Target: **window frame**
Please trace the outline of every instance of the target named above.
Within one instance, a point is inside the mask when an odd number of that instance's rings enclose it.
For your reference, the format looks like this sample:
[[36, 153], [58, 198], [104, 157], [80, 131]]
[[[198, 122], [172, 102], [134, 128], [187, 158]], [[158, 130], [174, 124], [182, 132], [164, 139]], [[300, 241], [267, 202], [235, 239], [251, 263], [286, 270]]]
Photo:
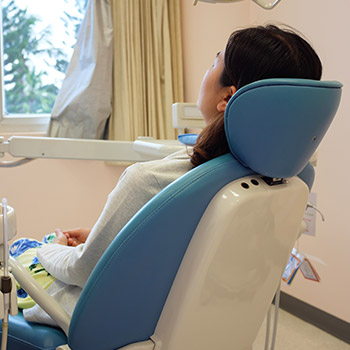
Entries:
[[[50, 114], [5, 114], [4, 100], [5, 101], [4, 97], [3, 78], [4, 74], [3, 67], [2, 34], [2, 21], [0, 21], [0, 33], [1, 37], [0, 44], [0, 63], [1, 67], [0, 72], [0, 134], [6, 134], [31, 133], [35, 133], [46, 134], [51, 118]], [[0, 5], [0, 11], [1, 9], [1, 3]]]
[[50, 115], [34, 115], [29, 114], [24, 116], [22, 115], [10, 115], [4, 116], [2, 112], [0, 120], [0, 134], [8, 134], [31, 133], [35, 133], [46, 134], [50, 121]]
[[9, 114], [5, 113], [5, 101], [3, 79], [4, 75], [3, 46], [3, 32], [2, 9], [2, 4], [0, 1], [0, 70], [0, 134], [5, 134], [31, 133], [35, 133], [46, 134], [51, 118], [51, 114]]
[[[1, 40], [0, 41], [0, 63], [1, 67], [0, 72], [0, 134], [6, 134], [31, 133], [35, 133], [46, 134], [51, 118], [50, 114], [5, 114], [4, 100], [5, 101], [4, 97], [3, 78], [4, 74], [3, 67], [2, 34], [2, 19], [0, 23], [1, 28], [0, 29]], [[1, 9], [1, 3], [0, 5], [0, 11]]]

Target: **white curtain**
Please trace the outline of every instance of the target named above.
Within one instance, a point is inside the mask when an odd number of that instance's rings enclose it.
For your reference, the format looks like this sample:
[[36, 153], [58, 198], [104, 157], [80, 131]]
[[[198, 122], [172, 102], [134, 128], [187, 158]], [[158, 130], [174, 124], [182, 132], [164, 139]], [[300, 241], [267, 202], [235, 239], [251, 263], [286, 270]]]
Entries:
[[62, 86], [53, 109], [48, 135], [53, 137], [97, 139], [107, 138], [107, 126], [110, 140], [134, 140], [139, 136], [151, 136], [164, 139], [172, 139], [176, 136], [171, 117], [172, 102], [183, 102], [182, 50], [181, 41], [180, 4], [179, 0], [91, 0], [79, 33], [77, 43]]
[[112, 69], [113, 55], [113, 24], [109, 0], [90, 0], [85, 16], [80, 29], [74, 52], [61, 88], [53, 108], [48, 134], [52, 137], [98, 139], [104, 138], [106, 124], [111, 112]]

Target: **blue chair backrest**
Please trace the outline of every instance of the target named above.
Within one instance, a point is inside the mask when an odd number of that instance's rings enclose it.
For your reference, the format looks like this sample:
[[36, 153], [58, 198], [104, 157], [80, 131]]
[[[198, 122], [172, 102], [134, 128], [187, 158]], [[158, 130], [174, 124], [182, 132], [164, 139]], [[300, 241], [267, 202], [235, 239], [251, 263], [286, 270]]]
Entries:
[[295, 79], [268, 79], [255, 82], [242, 88], [230, 99], [226, 111], [225, 125], [227, 137], [231, 152], [245, 165], [260, 174], [274, 178], [284, 178], [291, 177], [301, 172], [319, 145], [335, 115], [340, 101], [342, 84], [334, 81], [326, 82], [322, 81]]
[[[73, 349], [87, 349], [100, 348], [101, 342], [106, 349], [116, 349], [131, 343], [148, 339], [152, 335], [174, 279], [193, 234], [202, 215], [213, 196], [224, 186], [234, 180], [257, 172], [273, 177], [294, 176], [307, 165], [308, 158], [314, 151], [316, 142], [301, 141], [303, 146], [298, 146], [299, 134], [304, 127], [305, 120], [288, 112], [290, 108], [308, 101], [304, 94], [312, 94], [313, 103], [322, 104], [324, 108], [319, 108], [320, 113], [327, 109], [328, 117], [321, 118], [317, 115], [302, 114], [313, 121], [307, 129], [320, 140], [323, 136], [321, 132], [314, 133], [312, 128], [325, 132], [335, 113], [336, 107], [329, 111], [328, 103], [334, 106], [339, 103], [341, 84], [316, 82], [315, 90], [322, 92], [319, 98], [313, 96], [318, 92], [304, 90], [305, 81], [299, 82], [303, 93], [297, 93], [293, 103], [286, 105], [285, 95], [290, 97], [289, 87], [294, 91], [298, 82], [287, 80], [272, 80], [268, 82], [257, 82], [238, 91], [230, 101], [225, 117], [227, 137], [233, 154], [226, 154], [210, 161], [192, 170], [165, 188], [140, 210], [118, 234], [102, 257], [92, 273], [83, 291], [73, 314], [69, 332], [68, 343]], [[283, 150], [274, 152], [271, 159], [266, 157], [266, 166], [258, 159], [265, 147], [274, 149], [281, 146]], [[281, 129], [294, 131], [292, 137], [282, 134]], [[285, 157], [290, 157], [292, 163], [286, 171]], [[258, 106], [254, 112], [244, 113], [244, 107], [248, 110], [254, 105]], [[274, 123], [286, 117], [292, 119], [281, 123]], [[330, 102], [326, 96], [325, 89], [332, 97]], [[270, 104], [277, 104], [278, 108], [271, 109]], [[246, 144], [245, 137], [249, 138], [252, 144]], [[264, 100], [269, 112], [265, 112]], [[307, 109], [310, 113], [314, 113], [314, 109]], [[311, 172], [307, 167], [306, 174]], [[245, 93], [249, 98], [245, 100]]]

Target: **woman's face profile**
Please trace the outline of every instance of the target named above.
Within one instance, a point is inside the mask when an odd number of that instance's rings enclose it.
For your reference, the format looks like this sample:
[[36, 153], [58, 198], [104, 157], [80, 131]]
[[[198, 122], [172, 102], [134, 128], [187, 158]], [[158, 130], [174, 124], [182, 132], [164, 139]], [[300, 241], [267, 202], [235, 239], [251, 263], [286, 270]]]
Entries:
[[197, 105], [202, 114], [207, 125], [212, 117], [218, 114], [217, 106], [220, 100], [221, 95], [219, 91], [223, 88], [220, 83], [220, 78], [224, 68], [224, 55], [222, 51], [217, 54], [217, 55], [212, 66], [207, 70], [203, 78], [200, 88], [198, 100]]
[[227, 104], [232, 95], [236, 92], [236, 88], [233, 86], [223, 86], [220, 81], [224, 68], [224, 51], [220, 51], [217, 55], [211, 68], [208, 69], [203, 78], [200, 89], [197, 105], [203, 116], [204, 120], [207, 124], [217, 116], [223, 114], [225, 110]]

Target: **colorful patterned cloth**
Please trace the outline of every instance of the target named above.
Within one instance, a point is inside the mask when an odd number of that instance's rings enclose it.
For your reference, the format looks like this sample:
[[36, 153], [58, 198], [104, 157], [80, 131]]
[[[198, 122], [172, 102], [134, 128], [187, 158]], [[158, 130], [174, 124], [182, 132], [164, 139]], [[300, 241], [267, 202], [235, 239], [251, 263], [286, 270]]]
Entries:
[[[38, 249], [45, 244], [51, 244], [56, 235], [55, 233], [44, 236], [42, 242], [32, 239], [25, 238], [16, 240], [10, 247], [9, 254], [23, 265], [37, 282], [46, 290], [56, 279], [48, 273], [40, 263], [37, 257], [36, 253]], [[36, 303], [17, 282], [18, 308], [25, 309], [33, 307]]]

